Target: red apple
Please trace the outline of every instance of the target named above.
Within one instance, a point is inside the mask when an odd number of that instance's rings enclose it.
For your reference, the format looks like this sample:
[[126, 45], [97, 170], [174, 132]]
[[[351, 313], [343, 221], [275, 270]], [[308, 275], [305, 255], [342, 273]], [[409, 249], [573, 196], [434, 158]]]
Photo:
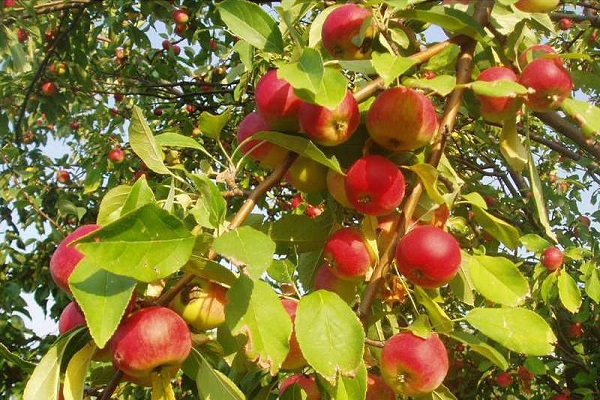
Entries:
[[188, 324], [196, 329], [204, 331], [216, 328], [225, 322], [225, 309], [227, 302], [227, 289], [219, 284], [203, 279], [197, 278], [183, 289], [171, 302], [169, 307], [176, 311], [185, 321]]
[[74, 301], [72, 301], [64, 308], [59, 318], [58, 326], [59, 334], [65, 333], [77, 327], [82, 326], [86, 326], [87, 324], [85, 317], [83, 313], [78, 304]]
[[589, 218], [586, 216], [579, 216], [575, 222], [574, 235], [578, 239], [582, 233], [589, 233], [590, 229], [591, 222]]
[[100, 228], [100, 225], [91, 224], [83, 225], [76, 229], [61, 242], [51, 257], [49, 266], [51, 275], [56, 284], [67, 293], [71, 295], [71, 291], [68, 285], [68, 279], [77, 265], [84, 256], [80, 251], [73, 247], [69, 246], [70, 243]]
[[[522, 69], [527, 65], [533, 61], [541, 58], [547, 55], [557, 54], [555, 50], [550, 46], [546, 44], [538, 44], [529, 47], [521, 53], [518, 59], [519, 64]], [[562, 59], [558, 58], [550, 58], [562, 65]]]
[[21, 43], [25, 43], [28, 39], [28, 33], [25, 29], [21, 28], [20, 27], [17, 31], [17, 37], [19, 42]]
[[431, 71], [424, 71], [423, 76], [424, 78], [430, 80], [428, 79], [433, 79], [438, 75], [435, 72]]
[[[481, 112], [484, 119], [491, 122], [495, 122], [499, 123], [510, 117], [514, 117], [519, 109], [520, 103], [515, 97], [496, 97], [479, 95], [478, 98], [481, 104]], [[487, 82], [503, 81], [518, 82], [518, 77], [510, 68], [502, 67], [491, 67], [482, 72], [479, 76], [477, 80]]]
[[179, 25], [186, 24], [189, 20], [189, 15], [186, 9], [178, 9], [173, 12], [173, 18], [176, 24]]
[[186, 107], [186, 111], [191, 114], [195, 113], [196, 111], [196, 106], [192, 104], [187, 104]]
[[454, 278], [460, 268], [462, 259], [460, 246], [454, 237], [440, 228], [428, 225], [426, 226], [417, 226], [402, 237], [399, 242], [396, 249], [396, 261], [399, 271], [413, 284], [426, 288], [436, 288], [444, 285]]
[[382, 378], [371, 373], [368, 374], [366, 398], [364, 400], [395, 400], [396, 396], [394, 392], [387, 384]]
[[180, 36], [184, 36], [187, 30], [187, 24], [177, 24], [175, 28], [175, 32]]
[[534, 93], [529, 93], [525, 102], [526, 106], [533, 111], [544, 112], [550, 111], [559, 108], [565, 98], [569, 96], [573, 87], [573, 81], [570, 72], [559, 63], [552, 59], [545, 59], [541, 58], [533, 61], [524, 68], [519, 79], [519, 83], [524, 86], [535, 91]]
[[290, 205], [292, 209], [296, 209], [305, 202], [303, 198], [301, 193], [297, 193], [293, 198], [290, 204]]
[[569, 337], [577, 339], [581, 337], [583, 334], [583, 330], [582, 328], [583, 326], [581, 322], [575, 322], [569, 326], [568, 333]]
[[[372, 22], [372, 14], [370, 9], [354, 4], [349, 3], [341, 6], [332, 11], [325, 20], [321, 31], [323, 45], [329, 54], [336, 59], [347, 60], [360, 60], [370, 58], [371, 52], [371, 47], [376, 31], [375, 25]], [[364, 24], [369, 24], [366, 28]]]
[[180, 46], [175, 44], [175, 45], [172, 46], [173, 50], [173, 52], [175, 55], [179, 55], [181, 52], [181, 48]]
[[44, 34], [44, 38], [47, 43], [53, 42], [56, 38], [57, 31], [56, 28], [55, 28], [47, 30]]
[[211, 50], [216, 51], [218, 50], [218, 44], [216, 40], [212, 38], [209, 41], [209, 48], [210, 46]]
[[[268, 168], [274, 168], [283, 162], [287, 154], [287, 149], [265, 141], [251, 140], [242, 144], [240, 149], [243, 154], [248, 154], [251, 159], [260, 162], [261, 166]], [[238, 127], [237, 136], [237, 141], [241, 144], [249, 137], [261, 131], [272, 131], [272, 129], [262, 116], [256, 112], [252, 112], [244, 118]]]
[[285, 174], [286, 179], [298, 190], [307, 193], [312, 193], [325, 190], [327, 186], [326, 180], [328, 169], [326, 166], [311, 159], [300, 155]]
[[255, 92], [255, 96], [257, 111], [274, 130], [297, 131], [299, 127], [299, 114], [300, 108], [303, 102], [299, 97], [295, 95], [293, 87], [287, 81], [278, 78], [277, 70], [271, 70], [261, 78], [257, 84]]
[[363, 234], [359, 230], [352, 228], [346, 227], [338, 230], [329, 237], [325, 245], [323, 256], [334, 274], [341, 279], [348, 280], [362, 280], [365, 276], [374, 260], [374, 258]]
[[556, 8], [559, 4], [559, 0], [519, 0], [515, 5], [518, 9], [525, 12], [534, 13], [548, 13]]
[[299, 373], [291, 376], [284, 380], [281, 384], [279, 392], [279, 397], [283, 396], [287, 389], [296, 383], [306, 394], [306, 400], [321, 400], [321, 394], [315, 379], [313, 376], [309, 376]]
[[447, 350], [437, 334], [433, 333], [425, 339], [415, 335], [409, 330], [395, 335], [386, 341], [381, 354], [380, 367], [383, 379], [395, 392], [405, 396], [418, 396], [428, 394], [440, 386], [448, 372], [449, 364]]
[[75, 121], [74, 121], [72, 122], [71, 122], [70, 126], [72, 130], [76, 130], [80, 129], [81, 126], [79, 122]]
[[334, 170], [329, 169], [327, 173], [326, 179], [327, 189], [329, 193], [338, 203], [347, 208], [353, 208], [353, 207], [348, 198], [345, 187], [345, 175], [339, 173]]
[[563, 18], [559, 20], [559, 28], [562, 30], [568, 30], [572, 27], [573, 23], [573, 21], [569, 18]]
[[375, 155], [369, 155], [359, 159], [349, 168], [345, 181], [345, 187], [348, 198], [353, 207], [357, 210], [367, 215], [380, 216], [388, 214], [395, 210], [401, 203], [404, 197], [405, 191], [405, 180], [403, 175], [399, 168], [391, 161], [383, 156]]
[[503, 388], [510, 386], [513, 382], [513, 378], [511, 374], [507, 372], [503, 372], [497, 376], [496, 380], [499, 386]]
[[330, 266], [325, 264], [317, 269], [313, 286], [314, 290], [327, 290], [336, 293], [341, 298], [348, 303], [350, 303], [354, 300], [356, 291], [357, 283], [353, 281], [343, 280], [337, 277], [333, 272]]
[[124, 97], [124, 94], [122, 93], [115, 93], [113, 96], [115, 102], [119, 102], [123, 101]]
[[[291, 370], [298, 369], [306, 366], [307, 362], [304, 357], [299, 346], [294, 327], [289, 343], [289, 352], [282, 364], [282, 369]], [[298, 304], [298, 301], [286, 298], [282, 298], [281, 301], [284, 308], [290, 317], [293, 324], [295, 321]]]
[[157, 116], [162, 116], [163, 112], [164, 111], [160, 108], [155, 108], [153, 111], [154, 115]]
[[66, 184], [70, 183], [71, 181], [70, 173], [68, 171], [64, 170], [61, 170], [57, 171], [57, 180], [59, 183]]
[[305, 215], [309, 217], [310, 218], [316, 218], [321, 215], [324, 211], [324, 207], [322, 205], [318, 205], [316, 206], [311, 204], [307, 204], [305, 211]]
[[58, 86], [53, 82], [49, 81], [42, 84], [41, 87], [42, 94], [47, 97], [52, 97], [57, 94], [58, 90]]
[[437, 131], [439, 124], [435, 108], [432, 102], [420, 92], [403, 87], [395, 87], [384, 91], [378, 96], [369, 109], [366, 124], [369, 135], [378, 145], [393, 151], [412, 151], [428, 144]]
[[162, 48], [167, 51], [171, 48], [172, 44], [171, 43], [168, 39], [166, 39], [162, 41]]
[[357, 102], [349, 90], [343, 101], [334, 109], [310, 103], [303, 103], [299, 112], [299, 118], [301, 131], [307, 134], [307, 136], [315, 142], [324, 146], [335, 146], [346, 142], [355, 132], [360, 122], [360, 114]]
[[124, 161], [126, 154], [125, 156], [125, 152], [122, 148], [118, 147], [115, 147], [117, 148], [114, 148], [110, 151], [108, 156], [111, 161], [115, 163], [121, 163]]
[[119, 111], [118, 108], [114, 107], [112, 108], [111, 108], [110, 112], [111, 110], [111, 112], [114, 116], [118, 116], [119, 115]]
[[4, 7], [8, 8], [16, 5], [16, 0], [4, 0]]
[[542, 254], [541, 261], [542, 265], [549, 271], [554, 271], [561, 267], [563, 263], [564, 259], [564, 254], [559, 248], [555, 247], [546, 248]]
[[120, 325], [111, 340], [110, 347], [113, 363], [116, 368], [133, 377], [143, 377], [148, 376], [159, 369], [179, 367], [187, 357], [192, 348], [191, 335], [186, 323], [177, 313], [165, 307], [153, 306], [136, 311], [128, 316]]

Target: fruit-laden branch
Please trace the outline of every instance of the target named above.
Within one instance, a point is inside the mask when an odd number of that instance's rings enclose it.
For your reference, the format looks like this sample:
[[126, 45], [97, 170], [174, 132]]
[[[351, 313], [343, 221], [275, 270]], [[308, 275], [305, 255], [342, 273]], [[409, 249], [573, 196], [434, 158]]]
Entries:
[[569, 13], [556, 12], [549, 15], [553, 21], [559, 21], [563, 19], [568, 19], [575, 23], [582, 23], [580, 22], [590, 21], [592, 27], [600, 27], [600, 16], [598, 15], [589, 14], [585, 15]]
[[[457, 88], [449, 95], [441, 122], [433, 145], [432, 152], [428, 160], [429, 165], [437, 166], [443, 154], [447, 138], [453, 130], [465, 88], [461, 86], [471, 81], [471, 77], [473, 62], [473, 56], [477, 43], [474, 39], [462, 37], [461, 41], [461, 50], [457, 65]], [[413, 188], [405, 203], [400, 221], [395, 221], [395, 227], [394, 232], [386, 242], [387, 246], [383, 251], [371, 277], [358, 311], [359, 316], [366, 325], [372, 303], [388, 271], [393, 258], [396, 243], [404, 232], [406, 224], [410, 221], [417, 204], [423, 192], [423, 187], [421, 183], [417, 183]], [[475, 5], [474, 18], [483, 26], [487, 25], [495, 0], [482, 0]]]

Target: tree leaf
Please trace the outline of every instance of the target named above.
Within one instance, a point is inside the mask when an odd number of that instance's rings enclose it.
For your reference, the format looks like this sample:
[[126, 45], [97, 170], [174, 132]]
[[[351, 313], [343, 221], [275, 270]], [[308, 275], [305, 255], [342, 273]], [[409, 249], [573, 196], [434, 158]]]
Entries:
[[195, 185], [199, 190], [200, 196], [194, 207], [190, 212], [195, 218], [197, 223], [205, 227], [214, 229], [218, 229], [225, 220], [227, 204], [216, 184], [209, 178], [205, 175], [196, 174], [192, 174], [191, 177]]
[[226, 324], [234, 336], [244, 334], [248, 340], [245, 346], [246, 355], [250, 360], [255, 361], [262, 368], [267, 368], [272, 375], [276, 374], [289, 351], [289, 342], [292, 331], [292, 323], [278, 296], [268, 284], [259, 280], [254, 281], [249, 277], [242, 274], [237, 281], [229, 290], [227, 295], [228, 303], [226, 307]]
[[582, 303], [582, 298], [580, 290], [575, 280], [563, 269], [558, 276], [558, 285], [559, 297], [563, 305], [566, 309], [572, 313], [576, 313], [579, 309]]
[[561, 106], [562, 110], [576, 121], [581, 126], [584, 133], [589, 136], [600, 133], [600, 109], [590, 102], [568, 98], [563, 101]]
[[261, 230], [267, 234], [277, 245], [278, 250], [293, 247], [297, 253], [302, 253], [317, 250], [323, 247], [324, 243], [331, 233], [333, 221], [330, 217], [325, 216], [318, 218], [310, 218], [304, 215], [288, 214], [273, 222], [269, 222], [261, 227]]
[[120, 217], [122, 209], [132, 190], [132, 186], [128, 185], [121, 185], [112, 189], [106, 193], [101, 202], [97, 219], [97, 224], [102, 226], [111, 223]]
[[311, 367], [330, 382], [334, 382], [338, 376], [355, 376], [356, 372], [362, 361], [365, 335], [362, 325], [353, 311], [337, 294], [324, 290], [319, 290], [301, 298], [299, 303], [295, 321], [296, 334], [302, 353]]
[[427, 89], [439, 94], [442, 96], [446, 96], [452, 92], [456, 86], [456, 77], [449, 75], [439, 75], [434, 78], [430, 79], [420, 78], [421, 79], [411, 78], [404, 79], [402, 83], [408, 87], [414, 88]]
[[166, 132], [155, 137], [157, 144], [162, 147], [173, 147], [195, 149], [195, 150], [206, 151], [202, 145], [196, 140], [190, 137], [180, 134], [173, 132]]
[[155, 204], [151, 203], [143, 206], [94, 232], [79, 241], [77, 248], [85, 254], [86, 262], [97, 266], [115, 274], [126, 276], [148, 283], [166, 277], [180, 269], [190, 257], [196, 238], [188, 231], [180, 220]]
[[543, 252], [547, 248], [553, 246], [550, 242], [536, 234], [527, 234], [520, 237], [520, 242], [524, 245], [526, 249], [534, 253], [539, 254]]
[[592, 262], [592, 269], [589, 275], [585, 279], [585, 292], [596, 304], [600, 304], [600, 272]]
[[194, 377], [201, 398], [209, 399], [230, 400], [245, 400], [246, 398], [239, 388], [226, 376], [219, 371], [214, 369], [203, 356], [202, 354], [195, 349], [192, 349], [192, 356], [198, 364], [196, 375]]
[[433, 391], [423, 396], [414, 397], [415, 400], [458, 400], [450, 391], [447, 387], [442, 384], [437, 388]]
[[394, 80], [407, 71], [417, 63], [410, 58], [397, 56], [387, 53], [372, 53], [372, 64], [379, 76], [384, 79], [384, 83], [387, 87], [394, 82]]
[[419, 177], [424, 186], [427, 193], [432, 200], [437, 204], [444, 204], [445, 201], [437, 186], [437, 181], [439, 174], [437, 170], [432, 165], [424, 163], [419, 163], [411, 166], [405, 167], [408, 169], [416, 173]]
[[467, 322], [484, 334], [508, 349], [523, 354], [535, 356], [547, 355], [553, 352], [556, 338], [551, 328], [543, 318], [531, 310], [520, 308], [475, 308], [468, 313], [465, 318]]
[[204, 135], [205, 135], [216, 140], [220, 139], [221, 132], [231, 118], [231, 108], [227, 108], [224, 112], [218, 115], [214, 115], [206, 111], [202, 112], [199, 118], [198, 122], [198, 126]]
[[229, 231], [218, 237], [214, 241], [212, 245], [213, 250], [221, 255], [235, 260], [244, 264], [248, 267], [248, 274], [254, 279], [259, 279], [271, 264], [275, 250], [275, 243], [265, 234], [249, 226], [243, 226], [233, 230]]
[[305, 90], [315, 95], [320, 91], [323, 83], [324, 71], [323, 60], [320, 54], [317, 50], [309, 48], [305, 48], [298, 61], [290, 63], [288, 62], [282, 62], [277, 64], [278, 68], [277, 74], [279, 78], [288, 81], [296, 90]]
[[121, 215], [124, 215], [137, 209], [144, 205], [156, 202], [156, 199], [144, 176], [142, 176], [134, 183], [124, 204], [121, 211]]
[[246, 41], [258, 49], [274, 53], [283, 53], [284, 45], [281, 32], [276, 21], [263, 9], [259, 5], [243, 0], [226, 0], [216, 5], [221, 17], [232, 33]]
[[485, 357], [501, 369], [503, 370], [507, 370], [509, 366], [508, 362], [502, 354], [494, 348], [476, 336], [466, 332], [457, 330], [450, 334], [451, 337], [462, 342], [462, 343], [466, 344], [474, 351]]
[[552, 229], [550, 223], [546, 206], [546, 202], [543, 195], [542, 184], [535, 164], [531, 152], [528, 156], [529, 158], [529, 173], [531, 185], [531, 188], [537, 212], [538, 218], [543, 227], [547, 237], [554, 241], [554, 243], [558, 243], [558, 239]]
[[152, 385], [152, 389], [151, 400], [176, 400], [170, 377], [170, 372], [168, 369], [164, 369], [159, 372], [153, 372], [151, 375]]
[[63, 392], [64, 400], [78, 400], [83, 399], [85, 379], [89, 370], [92, 357], [97, 348], [94, 342], [90, 341], [72, 357], [68, 364], [66, 369], [63, 387]]
[[529, 153], [519, 137], [516, 125], [516, 117], [504, 120], [504, 123], [500, 137], [500, 151], [510, 166], [517, 172], [522, 172], [527, 165], [528, 161]]
[[519, 95], [523, 95], [528, 93], [528, 89], [521, 85], [515, 82], [504, 80], [498, 80], [494, 81], [475, 81], [469, 84], [474, 93], [489, 97], [509, 97], [513, 98]]
[[488, 232], [495, 238], [503, 243], [511, 249], [515, 249], [518, 247], [520, 234], [517, 228], [498, 218], [477, 206], [473, 205], [472, 208], [475, 215], [475, 220]]
[[409, 20], [413, 19], [434, 24], [442, 28], [450, 31], [456, 34], [460, 34], [468, 36], [479, 41], [483, 41], [486, 36], [482, 26], [473, 19], [473, 17], [466, 13], [452, 8], [435, 6], [427, 10], [413, 9], [402, 11], [398, 15]]
[[308, 102], [326, 107], [332, 109], [336, 108], [341, 102], [347, 94], [348, 80], [342, 72], [330, 67], [326, 67], [323, 72], [323, 77], [320, 88], [314, 92], [303, 89], [296, 89], [295, 94], [302, 99]]
[[440, 306], [440, 305], [431, 298], [424, 289], [415, 285], [413, 290], [419, 303], [425, 307], [429, 316], [432, 325], [435, 330], [446, 333], [452, 332], [454, 328], [452, 320], [450, 318]]
[[159, 174], [171, 174], [170, 170], [166, 167], [163, 161], [163, 155], [145, 118], [142, 111], [138, 106], [133, 106], [131, 121], [129, 128], [129, 138], [131, 147], [135, 153], [139, 156], [149, 169]]
[[347, 400], [364, 399], [366, 395], [368, 375], [366, 367], [364, 362], [361, 362], [357, 371], [356, 376], [339, 376], [335, 385], [327, 381], [322, 381], [323, 386], [332, 399], [339, 400]]
[[324, 263], [323, 258], [323, 247], [320, 250], [303, 253], [300, 254], [298, 258], [298, 264], [297, 268], [298, 272], [298, 277], [303, 287], [307, 291], [311, 291], [313, 288], [316, 273], [319, 267]]
[[15, 365], [27, 373], [31, 373], [35, 368], [37, 364], [28, 361], [21, 358], [17, 355], [11, 352], [4, 344], [0, 342], [0, 356], [5, 360]]
[[471, 255], [470, 272], [472, 280], [477, 290], [488, 300], [504, 305], [511, 306], [519, 305], [523, 303], [529, 291], [528, 281], [518, 269], [514, 263], [503, 257], [494, 257], [483, 255]]

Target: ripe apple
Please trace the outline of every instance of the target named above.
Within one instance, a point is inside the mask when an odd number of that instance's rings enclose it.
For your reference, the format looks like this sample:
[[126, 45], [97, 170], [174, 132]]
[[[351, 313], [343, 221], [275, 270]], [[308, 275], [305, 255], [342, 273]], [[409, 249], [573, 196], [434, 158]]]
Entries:
[[72, 130], [79, 130], [81, 126], [79, 122], [75, 121], [71, 122], [70, 126]]
[[332, 169], [328, 169], [326, 179], [327, 189], [329, 193], [338, 203], [347, 208], [353, 208], [353, 207], [348, 198], [345, 187], [345, 175], [339, 173]]
[[381, 354], [380, 367], [383, 379], [395, 392], [405, 396], [417, 396], [429, 393], [436, 389], [444, 380], [449, 368], [447, 350], [437, 334], [433, 333], [426, 339], [419, 337], [409, 331], [405, 331], [393, 336], [386, 341]]
[[314, 290], [319, 290], [321, 289], [330, 291], [335, 293], [346, 302], [350, 303], [354, 300], [357, 286], [357, 282], [353, 281], [339, 279], [333, 272], [332, 269], [329, 265], [325, 264], [317, 269], [313, 286]]
[[559, 248], [555, 247], [546, 248], [542, 254], [541, 261], [542, 265], [549, 271], [554, 271], [561, 267], [563, 263], [564, 259], [564, 254]]
[[367, 117], [366, 126], [369, 134], [376, 143], [386, 149], [394, 151], [412, 151], [428, 144], [437, 131], [439, 124], [435, 108], [432, 102], [420, 92], [403, 87], [395, 87], [384, 91], [379, 95], [370, 107]]
[[16, 0], [4, 0], [4, 7], [8, 8], [16, 5]]
[[115, 147], [110, 151], [108, 156], [111, 161], [115, 163], [121, 163], [124, 161], [126, 154], [125, 156], [125, 152], [122, 148], [118, 147]]
[[361, 232], [354, 228], [344, 227], [333, 233], [328, 239], [325, 245], [323, 256], [325, 260], [331, 267], [331, 271], [338, 277], [345, 280], [360, 280], [364, 278], [374, 260], [374, 258], [365, 238]]
[[[510, 117], [515, 116], [520, 106], [520, 102], [515, 98], [507, 97], [497, 97], [478, 95], [478, 98], [481, 104], [481, 112], [484, 119], [491, 122], [495, 122], [499, 123]], [[482, 72], [479, 76], [477, 80], [487, 82], [503, 81], [518, 82], [518, 77], [510, 68], [504, 67], [491, 67]]]
[[297, 131], [299, 127], [299, 115], [300, 108], [303, 102], [299, 97], [295, 95], [293, 87], [287, 81], [278, 78], [277, 70], [271, 70], [261, 78], [257, 84], [255, 92], [256, 107], [258, 112], [274, 130]]
[[28, 33], [25, 29], [21, 28], [20, 27], [17, 31], [17, 37], [19, 42], [21, 43], [25, 43], [28, 39]]
[[529, 93], [525, 102], [528, 108], [534, 111], [545, 112], [556, 109], [560, 106], [564, 99], [569, 96], [573, 87], [573, 81], [570, 73], [564, 66], [552, 59], [546, 59], [542, 58], [533, 61], [524, 68], [519, 79], [519, 83], [524, 86], [535, 91], [534, 93]]
[[157, 116], [162, 116], [163, 112], [164, 111], [160, 108], [155, 108], [153, 111], [154, 115]]
[[346, 142], [355, 132], [360, 122], [360, 114], [357, 102], [349, 90], [342, 102], [334, 109], [310, 103], [303, 103], [300, 108], [299, 115], [300, 129], [313, 141], [324, 146], [335, 146]]
[[302, 390], [306, 393], [306, 400], [321, 400], [321, 394], [315, 379], [313, 376], [309, 376], [302, 374], [298, 373], [291, 376], [284, 380], [281, 384], [279, 392], [279, 397], [282, 397], [288, 388], [295, 384], [299, 385]]
[[171, 48], [172, 44], [171, 44], [170, 40], [166, 39], [162, 41], [162, 48], [167, 51]]
[[578, 339], [579, 338], [583, 335], [582, 323], [580, 322], [575, 322], [569, 326], [568, 333], [569, 337]]
[[176, 24], [175, 31], [178, 35], [183, 37], [185, 34], [187, 30], [187, 24]]
[[195, 113], [196, 112], [196, 108], [195, 105], [191, 104], [187, 104], [186, 107], [186, 111], [191, 114]]
[[417, 226], [402, 237], [399, 242], [396, 249], [396, 261], [399, 271], [413, 284], [426, 288], [436, 288], [444, 285], [454, 278], [460, 268], [462, 259], [460, 246], [454, 237], [440, 228], [430, 225], [425, 226]]
[[70, 173], [68, 171], [64, 170], [60, 169], [62, 170], [57, 171], [57, 180], [59, 183], [66, 184], [70, 183], [71, 181]]
[[113, 96], [115, 102], [119, 102], [123, 101], [124, 97], [124, 94], [122, 93], [115, 93]]
[[579, 216], [575, 222], [574, 235], [578, 239], [582, 233], [588, 233], [590, 230], [591, 221], [590, 220], [587, 216]]
[[[550, 46], [546, 44], [538, 44], [529, 47], [521, 53], [518, 59], [519, 64], [522, 69], [527, 65], [533, 61], [543, 57], [543, 56], [548, 55], [557, 54], [555, 50]], [[562, 59], [558, 58], [551, 58], [562, 65]]]
[[47, 97], [52, 97], [57, 94], [58, 90], [58, 87], [55, 82], [49, 81], [42, 84], [41, 87], [42, 94]]
[[179, 367], [187, 357], [192, 348], [191, 335], [186, 323], [177, 313], [165, 307], [153, 306], [138, 310], [131, 314], [120, 324], [110, 342], [110, 347], [113, 364], [116, 368], [133, 377], [145, 377], [160, 368], [168, 368]]
[[405, 190], [405, 180], [403, 175], [399, 168], [391, 161], [383, 156], [375, 155], [369, 155], [359, 159], [349, 168], [345, 181], [345, 187], [348, 198], [353, 207], [357, 210], [367, 215], [380, 216], [388, 214], [398, 207], [404, 198]]
[[325, 166], [307, 157], [299, 156], [286, 173], [285, 177], [297, 190], [308, 193], [318, 192], [326, 189], [327, 185], [326, 180], [328, 168]]
[[[306, 366], [307, 362], [304, 357], [299, 346], [294, 327], [289, 343], [289, 352], [282, 364], [282, 369], [291, 370], [298, 369]], [[290, 317], [293, 324], [295, 321], [298, 304], [298, 301], [287, 298], [282, 298], [281, 301], [284, 308]]]
[[396, 396], [394, 392], [387, 384], [383, 379], [376, 375], [369, 373], [368, 375], [366, 396], [365, 400], [395, 400]]
[[557, 7], [559, 3], [559, 0], [519, 0], [515, 5], [518, 9], [525, 12], [534, 13], [547, 13], [551, 11]]
[[513, 382], [513, 378], [511, 374], [507, 372], [503, 372], [496, 377], [496, 381], [500, 387], [504, 388], [510, 386]]
[[324, 207], [321, 205], [317, 205], [307, 204], [305, 211], [305, 215], [309, 217], [310, 218], [316, 218], [321, 215], [324, 211]]
[[72, 301], [64, 308], [59, 318], [58, 326], [59, 334], [65, 333], [77, 327], [82, 326], [86, 326], [87, 324], [85, 317], [83, 313], [78, 304], [74, 301]]
[[[241, 145], [240, 151], [244, 154], [248, 154], [251, 159], [259, 162], [261, 166], [268, 168], [274, 168], [283, 162], [287, 154], [287, 150], [284, 148], [269, 142], [256, 140], [250, 140]], [[273, 131], [270, 126], [260, 114], [256, 112], [252, 112], [246, 116], [238, 126], [237, 137], [238, 143], [241, 143], [249, 137], [261, 131]]]
[[84, 255], [80, 251], [73, 247], [69, 246], [70, 243], [100, 228], [100, 225], [90, 224], [83, 225], [76, 229], [64, 239], [61, 242], [51, 257], [49, 266], [51, 275], [56, 284], [67, 293], [71, 295], [71, 291], [68, 285], [68, 279], [78, 263], [83, 259]]
[[569, 18], [563, 18], [559, 20], [559, 28], [562, 30], [568, 30], [572, 27], [573, 23], [573, 21]]
[[219, 284], [203, 279], [197, 278], [185, 287], [171, 302], [169, 306], [183, 318], [185, 322], [196, 329], [204, 331], [218, 327], [225, 322], [225, 307], [227, 303], [227, 289]]
[[[347, 60], [361, 60], [370, 58], [371, 52], [371, 46], [376, 32], [376, 28], [372, 21], [372, 14], [370, 9], [354, 4], [349, 3], [341, 6], [332, 11], [325, 20], [321, 31], [323, 45], [329, 54], [336, 59]], [[366, 28], [364, 24], [369, 24]]]
[[173, 13], [173, 18], [176, 24], [179, 25], [186, 24], [189, 20], [189, 15], [187, 11], [188, 10], [182, 9], [181, 8], [176, 10]]
[[180, 54], [181, 52], [181, 47], [178, 45], [176, 44], [172, 46], [173, 50], [173, 52], [176, 56]]

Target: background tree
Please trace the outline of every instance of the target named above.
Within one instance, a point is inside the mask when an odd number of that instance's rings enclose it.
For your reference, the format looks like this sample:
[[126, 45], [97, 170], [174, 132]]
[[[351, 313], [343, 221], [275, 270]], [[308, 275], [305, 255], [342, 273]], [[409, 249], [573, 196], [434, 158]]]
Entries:
[[[598, 38], [600, 2], [592, 1], [515, 0], [451, 1], [372, 1], [341, 7], [342, 2], [154, 1], [54, 1], [4, 0], [0, 10], [0, 184], [2, 284], [0, 288], [0, 392], [4, 398], [73, 398], [148, 397], [151, 385], [154, 398], [299, 398], [395, 398], [395, 394], [428, 398], [471, 398], [596, 399], [598, 395], [600, 273], [597, 264], [597, 213], [600, 149], [594, 136], [600, 131]], [[182, 336], [171, 350], [169, 338], [157, 339], [162, 359], [144, 359], [140, 368], [122, 362], [131, 347], [121, 341], [104, 352], [96, 350], [130, 329], [134, 317], [154, 327], [168, 319]], [[52, 278], [49, 267], [61, 269], [57, 247], [77, 227], [98, 223], [76, 246], [85, 255], [62, 290]], [[75, 298], [59, 336], [37, 337], [23, 322], [29, 313], [22, 294], [29, 293], [54, 319]], [[435, 380], [415, 383], [403, 368], [413, 367], [419, 377], [425, 365], [436, 365]], [[421, 345], [435, 354], [419, 365], [401, 358]], [[189, 337], [179, 318], [157, 306], [174, 308], [190, 327]], [[396, 183], [385, 191], [383, 172], [390, 170]], [[362, 243], [350, 258], [345, 239]], [[388, 208], [371, 204], [384, 197], [395, 199]], [[429, 275], [447, 260], [445, 277]], [[145, 343], [147, 329], [136, 333], [136, 343]], [[547, 47], [521, 55], [530, 46], [544, 43]], [[550, 69], [556, 78], [539, 78]]]

